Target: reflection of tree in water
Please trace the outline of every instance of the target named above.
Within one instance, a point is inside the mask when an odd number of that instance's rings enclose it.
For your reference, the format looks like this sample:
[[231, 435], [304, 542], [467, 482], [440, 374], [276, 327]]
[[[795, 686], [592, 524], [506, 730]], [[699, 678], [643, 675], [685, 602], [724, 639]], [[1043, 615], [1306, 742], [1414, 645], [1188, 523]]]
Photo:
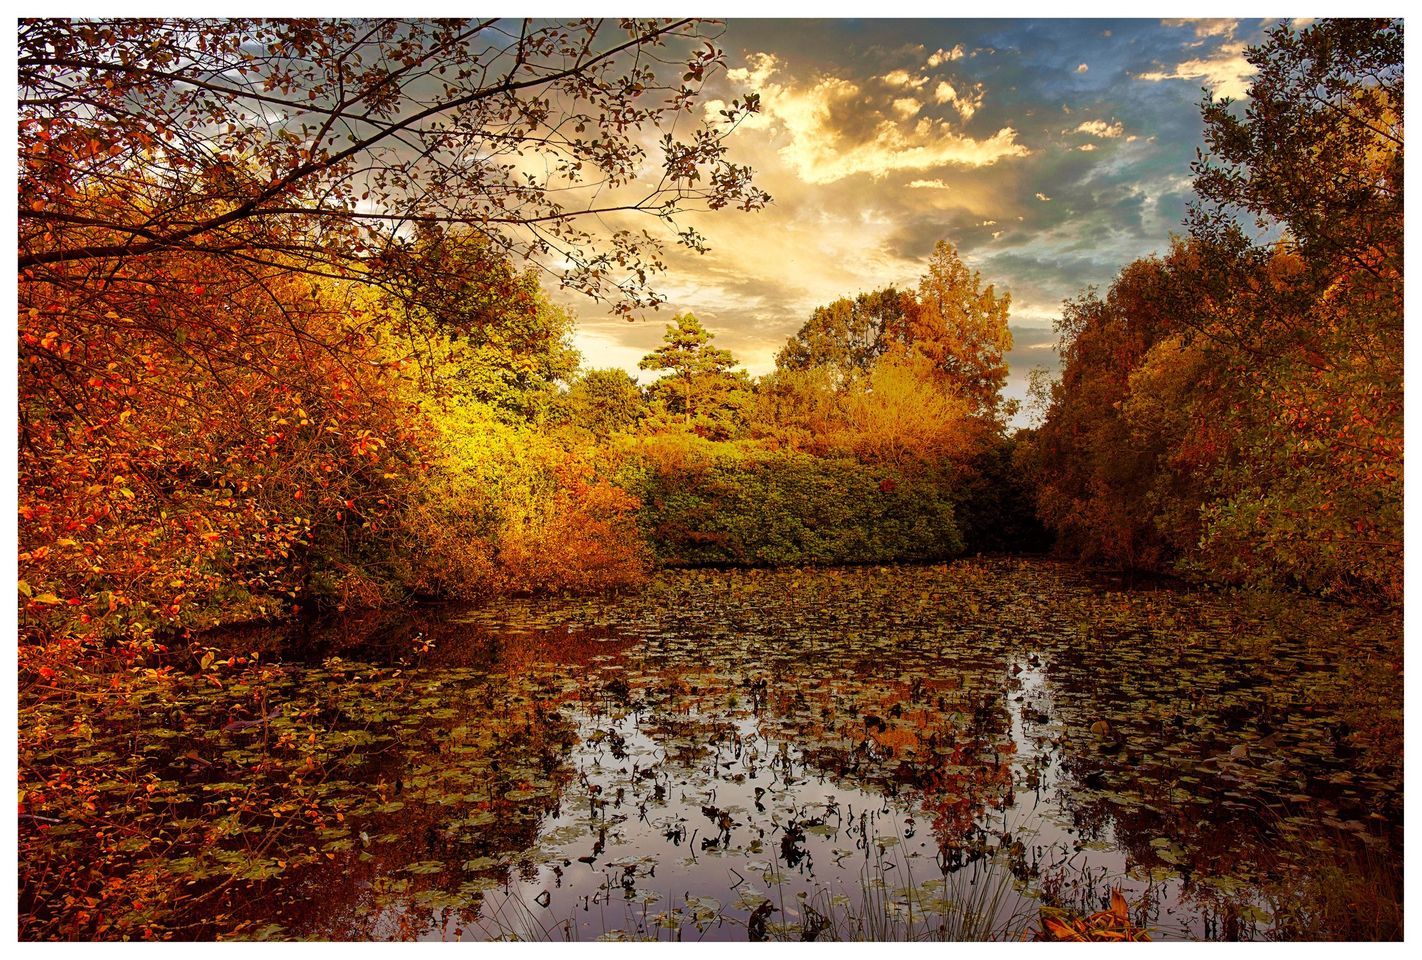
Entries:
[[[794, 684], [775, 682], [769, 671], [731, 672], [658, 658], [656, 665], [644, 664], [643, 686], [627, 696], [648, 715], [639, 722], [641, 731], [663, 743], [668, 761], [690, 766], [711, 755], [733, 757], [747, 777], [765, 769], [787, 785], [816, 774], [922, 809], [938, 841], [940, 866], [950, 872], [991, 853], [990, 839], [982, 824], [986, 816], [1012, 803], [1014, 745], [1002, 693], [992, 689], [992, 677], [970, 676], [929, 663], [906, 671], [894, 664], [878, 664], [881, 672], [919, 674], [905, 678], [804, 669]], [[803, 829], [821, 824], [807, 819], [787, 823], [779, 841], [782, 860], [791, 868], [801, 865]], [[723, 715], [739, 710], [753, 716], [760, 741], [744, 737]]]
[[[1167, 634], [1157, 630], [1159, 613], [1131, 610], [1130, 624], [1055, 653], [1049, 671], [1057, 715], [1078, 733], [1055, 740], [1050, 747], [1060, 766], [1054, 797], [1083, 841], [1107, 841], [1124, 856], [1129, 875], [1144, 885], [1137, 906], [1145, 915], [1172, 900], [1195, 919], [1194, 934], [1215, 940], [1256, 937], [1272, 918], [1260, 906], [1267, 887], [1298, 883], [1300, 870], [1316, 869], [1319, 828], [1338, 834], [1329, 844], [1344, 859], [1355, 846], [1400, 850], [1400, 790], [1385, 760], [1374, 770], [1358, 763], [1365, 754], [1349, 739], [1348, 693], [1338, 682], [1327, 646], [1338, 642], [1325, 628], [1279, 617], [1262, 624], [1243, 610], [1223, 610], [1215, 604], [1178, 604], [1170, 610]], [[1098, 909], [1102, 890], [1094, 878], [1067, 884], [1061, 872], [1043, 884], [1044, 900], [1081, 910]], [[1356, 633], [1359, 648], [1387, 649], [1387, 625], [1367, 624]]]
[[523, 856], [535, 844], [542, 819], [555, 810], [565, 771], [561, 768], [573, 739], [571, 725], [557, 708], [564, 695], [542, 678], [505, 674], [480, 680], [471, 678], [462, 691], [442, 688], [461, 685], [459, 676], [432, 693], [444, 694], [440, 720], [431, 723], [417, 701], [401, 704], [421, 718], [418, 730], [404, 724], [385, 768], [359, 785], [382, 802], [377, 810], [345, 817], [358, 841], [347, 856], [312, 874], [306, 896], [286, 897], [285, 921], [294, 932], [340, 938], [411, 939], [478, 923], [482, 891], [504, 885], [537, 866]]
[[[168, 815], [133, 813], [134, 831], [183, 815], [195, 823], [232, 812], [202, 791], [218, 781], [249, 785], [257, 802], [235, 812], [240, 831], [214, 841], [224, 856], [241, 854], [249, 836], [276, 837], [256, 862], [203, 861], [194, 891], [223, 884], [222, 896], [177, 902], [171, 916], [187, 936], [253, 930], [275, 917], [288, 934], [390, 938], [484, 934], [507, 889], [561, 864], [551, 853], [574, 843], [605, 888], [593, 896], [636, 902], [653, 867], [617, 856], [618, 834], [646, 818], [680, 857], [739, 851], [806, 881], [837, 875], [825, 859], [836, 845], [868, 852], [886, 830], [917, 831], [945, 875], [999, 853], [1049, 901], [1095, 909], [1108, 889], [1103, 863], [1132, 876], [1137, 909], [1194, 915], [1196, 935], [1249, 936], [1260, 881], [1288, 874], [1287, 853], [1322, 828], [1400, 848], [1400, 795], [1393, 770], [1368, 749], [1368, 717], [1344, 709], [1348, 688], [1299, 626], [1219, 612], [1220, 605], [1167, 595], [1091, 595], [1042, 565], [958, 570], [902, 569], [891, 578], [841, 570], [797, 592], [795, 574], [690, 576], [635, 597], [596, 602], [556, 600], [420, 612], [394, 621], [352, 620], [305, 638], [307, 666], [273, 667], [282, 681], [235, 683], [174, 698], [184, 717], [145, 717], [137, 705], [84, 747], [57, 741], [54, 750], [116, 751], [160, 779], [148, 809], [174, 801]], [[1034, 818], [1040, 803], [1061, 811], [1060, 835], [1038, 843], [1014, 818]], [[204, 844], [196, 828], [178, 838], [175, 858]], [[862, 790], [854, 815], [826, 795]], [[50, 840], [55, 856], [84, 855], [75, 841]], [[284, 797], [279, 823], [260, 803]], [[580, 767], [592, 757], [608, 763], [595, 777]], [[560, 822], [571, 831], [551, 844], [546, 832]], [[52, 728], [67, 729], [75, 718], [56, 715]], [[1051, 843], [1078, 857], [1047, 856]]]
[[[376, 790], [402, 800], [405, 806], [384, 819], [379, 843], [314, 877], [310, 898], [288, 898], [292, 927], [301, 932], [342, 938], [411, 939], [427, 936], [458, 936], [481, 925], [484, 893], [536, 877], [540, 863], [531, 854], [544, 821], [558, 815], [569, 773], [565, 762], [577, 736], [568, 710], [591, 694], [571, 678], [613, 655], [624, 645], [607, 639], [606, 631], [502, 631], [491, 635], [470, 625], [436, 621], [405, 623], [396, 635], [409, 641], [423, 676], [431, 677], [439, 709], [419, 700], [403, 704], [412, 720], [391, 761], [374, 782]], [[373, 641], [390, 655], [398, 644], [386, 632]], [[463, 666], [473, 654], [483, 666], [475, 671]]]
[[[45, 875], [82, 877], [87, 864], [103, 862], [111, 889], [132, 891], [128, 917], [95, 910], [94, 923], [198, 939], [234, 935], [405, 936], [478, 917], [480, 894], [536, 867], [526, 857], [543, 819], [557, 808], [565, 758], [575, 737], [564, 706], [579, 695], [573, 676], [618, 645], [584, 634], [504, 636], [497, 645], [470, 638], [467, 625], [435, 633], [417, 622], [392, 636], [344, 623], [345, 649], [381, 653], [389, 667], [333, 657], [316, 664], [240, 668], [211, 677], [175, 677], [159, 690], [138, 685], [101, 691], [108, 702], [102, 725], [75, 722], [70, 701], [50, 701], [32, 710], [33, 721], [53, 730], [47, 750], [37, 737], [26, 761], [40, 782], [51, 758], [82, 750], [94, 758], [94, 783], [123, 789], [113, 804], [101, 793], [31, 791], [31, 805], [40, 811], [21, 873], [23, 895], [38, 896]], [[49, 915], [38, 901], [28, 912], [39, 931]], [[320, 654], [338, 646], [318, 636], [309, 649]], [[468, 643], [477, 645], [479, 666], [454, 665], [470, 658]], [[161, 713], [145, 706], [156, 699], [167, 706]], [[444, 648], [444, 663], [426, 666]], [[143, 788], [131, 799], [126, 782]], [[55, 806], [70, 795], [74, 806]]]
[[981, 858], [991, 851], [987, 848], [988, 836], [981, 823], [989, 811], [1005, 809], [1013, 800], [1013, 773], [1011, 765], [1005, 758], [988, 762], [974, 762], [985, 744], [958, 744], [941, 761], [922, 788], [924, 806], [933, 816], [932, 827], [937, 839], [944, 869], [952, 871]]

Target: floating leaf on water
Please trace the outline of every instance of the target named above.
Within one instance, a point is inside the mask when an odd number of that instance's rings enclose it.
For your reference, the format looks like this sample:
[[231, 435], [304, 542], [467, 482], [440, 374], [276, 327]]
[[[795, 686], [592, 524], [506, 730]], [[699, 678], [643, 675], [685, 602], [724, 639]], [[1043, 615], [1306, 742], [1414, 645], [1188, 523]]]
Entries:
[[446, 869], [446, 865], [443, 861], [433, 860], [415, 862], [407, 865], [403, 869], [407, 872], [417, 874], [432, 874], [439, 873]]

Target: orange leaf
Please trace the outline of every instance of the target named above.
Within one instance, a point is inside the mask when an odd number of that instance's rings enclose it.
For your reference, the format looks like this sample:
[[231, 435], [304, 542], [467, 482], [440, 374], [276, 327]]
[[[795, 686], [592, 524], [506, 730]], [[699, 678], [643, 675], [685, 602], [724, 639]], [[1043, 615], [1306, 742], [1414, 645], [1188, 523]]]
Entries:
[[1129, 906], [1123, 894], [1119, 888], [1113, 888], [1111, 895], [1111, 913], [1119, 920], [1123, 922], [1128, 921], [1129, 917]]
[[1064, 921], [1051, 917], [1043, 917], [1044, 925], [1048, 933], [1058, 940], [1077, 941], [1081, 939], [1080, 935], [1074, 928]]

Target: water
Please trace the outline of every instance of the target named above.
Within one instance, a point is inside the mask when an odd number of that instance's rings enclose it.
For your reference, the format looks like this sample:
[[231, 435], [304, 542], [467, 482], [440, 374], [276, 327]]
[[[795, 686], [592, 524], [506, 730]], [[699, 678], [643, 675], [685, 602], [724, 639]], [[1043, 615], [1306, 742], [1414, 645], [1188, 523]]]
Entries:
[[[149, 773], [178, 798], [142, 821], [148, 833], [168, 831], [171, 845], [133, 862], [163, 864], [188, 894], [153, 922], [188, 935], [398, 939], [706, 939], [1021, 937], [1035, 930], [1042, 905], [1091, 913], [1118, 887], [1153, 939], [1287, 936], [1277, 896], [1345, 848], [1400, 859], [1401, 776], [1389, 762], [1393, 703], [1400, 724], [1400, 630], [1395, 621], [1344, 607], [1103, 584], [1052, 562], [1001, 560], [928, 567], [666, 573], [644, 592], [616, 598], [527, 600], [421, 611], [394, 624], [352, 620], [297, 642], [300, 658], [246, 671], [220, 689], [193, 683], [165, 693], [183, 706], [159, 731], [142, 698], [110, 719], [108, 748], [131, 780]], [[178, 815], [186, 811], [236, 825], [216, 840]]]

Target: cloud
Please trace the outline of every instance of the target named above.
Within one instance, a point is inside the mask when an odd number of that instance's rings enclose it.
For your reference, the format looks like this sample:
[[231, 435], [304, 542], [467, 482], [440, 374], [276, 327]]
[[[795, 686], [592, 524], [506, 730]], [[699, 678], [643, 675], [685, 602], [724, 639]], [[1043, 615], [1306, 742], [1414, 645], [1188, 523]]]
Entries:
[[1085, 152], [1094, 152], [1097, 148], [1097, 144], [1089, 142], [1076, 147], [1078, 151]]
[[1080, 63], [1076, 69], [1076, 72], [1080, 73], [1084, 73], [1088, 71], [1088, 64], [1084, 63]]
[[1119, 121], [1112, 124], [1108, 124], [1101, 120], [1083, 121], [1075, 128], [1075, 132], [1085, 133], [1102, 138], [1117, 138], [1122, 136], [1124, 132], [1124, 127]]
[[[1210, 23], [1165, 27], [1157, 21], [906, 22], [876, 21], [732, 21], [725, 45], [736, 69], [716, 79], [708, 94], [728, 101], [749, 89], [761, 92], [764, 112], [743, 123], [729, 142], [729, 158], [752, 167], [775, 203], [753, 215], [727, 211], [687, 214], [685, 223], [705, 233], [711, 250], [704, 255], [669, 245], [657, 287], [669, 303], [632, 325], [607, 314], [601, 305], [552, 290], [580, 314], [578, 343], [590, 365], [616, 364], [636, 373], [636, 360], [658, 344], [665, 323], [676, 310], [692, 310], [754, 375], [771, 370], [775, 353], [816, 307], [862, 291], [915, 285], [936, 240], [949, 239], [983, 278], [1012, 293], [1011, 323], [1018, 344], [1010, 355], [1008, 394], [1021, 396], [1030, 367], [1055, 361], [1050, 328], [1064, 300], [1090, 285], [1106, 285], [1125, 263], [1162, 248], [1181, 223], [1191, 191], [1189, 166], [1200, 132], [1195, 82], [1153, 83], [1128, 79], [1143, 71], [1170, 73], [1182, 61], [1212, 59], [1226, 43], [1258, 41], [1260, 25], [1243, 21], [1232, 34]], [[607, 217], [607, 229], [640, 229], [644, 219]], [[1085, 61], [1094, 79], [1072, 73]], [[993, 146], [993, 131], [1015, 131]]]
[[1212, 37], [1233, 38], [1237, 24], [1233, 20], [1214, 18], [1168, 18], [1161, 21], [1163, 26], [1174, 28], [1185, 27], [1191, 27], [1199, 41]]
[[923, 105], [920, 101], [910, 97], [905, 98], [898, 98], [893, 101], [893, 107], [896, 112], [905, 117], [912, 117], [919, 113]]
[[1245, 57], [1248, 43], [1234, 39], [1236, 27], [1235, 21], [1215, 20], [1189, 20], [1185, 21], [1166, 21], [1166, 26], [1191, 26], [1198, 39], [1187, 46], [1200, 47], [1210, 40], [1222, 40], [1208, 56], [1196, 57], [1179, 62], [1173, 68], [1136, 73], [1136, 79], [1157, 82], [1176, 79], [1203, 81], [1216, 95], [1238, 99], [1247, 96], [1250, 81], [1257, 71]]
[[[924, 116], [909, 128], [901, 122], [916, 113], [921, 105], [910, 98], [894, 98], [877, 109], [860, 84], [833, 76], [823, 76], [805, 85], [784, 77], [783, 63], [772, 54], [759, 54], [748, 56], [748, 66], [727, 71], [730, 81], [747, 83], [763, 95], [763, 112], [743, 123], [743, 130], [769, 130], [784, 143], [777, 153], [805, 184], [827, 184], [862, 173], [878, 179], [899, 170], [929, 170], [945, 166], [983, 167], [1007, 158], [1028, 156], [1030, 150], [1018, 141], [1015, 129], [1005, 125], [990, 137], [978, 139], [959, 131], [943, 120]], [[979, 90], [975, 97], [958, 97], [952, 102], [961, 114], [971, 114], [983, 96]], [[709, 101], [705, 106], [709, 116], [724, 105]]]
[[950, 50], [939, 49], [929, 56], [926, 62], [926, 68], [933, 69], [944, 63], [962, 59], [965, 54], [964, 47], [961, 43], [956, 45]]
[[937, 84], [934, 94], [934, 101], [939, 104], [950, 104], [956, 109], [964, 121], [971, 119], [983, 102], [985, 94], [983, 87], [980, 83], [971, 93], [962, 94], [949, 83], [944, 80]]
[[905, 70], [897, 69], [886, 74], [880, 78], [883, 83], [892, 87], [905, 88], [917, 90], [921, 88], [929, 82], [929, 77], [921, 77], [915, 78]]

